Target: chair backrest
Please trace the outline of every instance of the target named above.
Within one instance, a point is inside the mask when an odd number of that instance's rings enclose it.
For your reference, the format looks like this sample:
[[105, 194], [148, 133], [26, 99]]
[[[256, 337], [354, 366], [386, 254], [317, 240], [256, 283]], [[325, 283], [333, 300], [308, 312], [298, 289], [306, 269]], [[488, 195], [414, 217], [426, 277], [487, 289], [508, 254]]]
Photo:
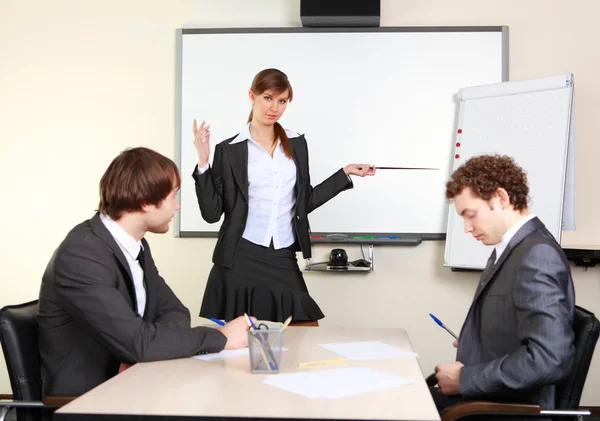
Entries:
[[576, 305], [575, 310], [573, 327], [575, 335], [575, 356], [572, 370], [566, 381], [558, 387], [556, 409], [573, 409], [579, 407], [582, 392], [600, 331], [600, 323], [594, 314]]
[[14, 398], [20, 400], [42, 400], [41, 367], [38, 345], [38, 325], [37, 320], [38, 300], [22, 304], [7, 306], [0, 310], [0, 339], [8, 371]]
[[[0, 340], [10, 380], [14, 400], [41, 401], [42, 395], [41, 366], [38, 345], [38, 325], [37, 320], [38, 300], [22, 304], [7, 306], [0, 310]], [[38, 420], [42, 417], [39, 409], [17, 408], [17, 417], [18, 421], [29, 421]]]

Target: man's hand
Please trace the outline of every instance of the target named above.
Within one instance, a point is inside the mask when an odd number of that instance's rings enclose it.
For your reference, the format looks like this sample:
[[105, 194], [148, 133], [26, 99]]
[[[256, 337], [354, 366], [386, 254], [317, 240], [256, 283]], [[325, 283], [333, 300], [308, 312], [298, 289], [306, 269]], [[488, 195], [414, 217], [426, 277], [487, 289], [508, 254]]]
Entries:
[[[236, 349], [243, 348], [248, 346], [248, 326], [246, 318], [244, 316], [240, 316], [224, 325], [224, 326], [218, 329], [222, 334], [226, 336], [227, 340], [225, 347], [225, 349]], [[253, 322], [256, 322], [256, 318], [252, 317]]]
[[456, 338], [453, 343], [453, 345], [456, 349], [458, 346], [458, 341]]
[[441, 364], [435, 367], [436, 377], [438, 381], [439, 392], [445, 395], [456, 395], [460, 394], [460, 385], [459, 381], [461, 368], [465, 366], [460, 362], [455, 362], [451, 363]]

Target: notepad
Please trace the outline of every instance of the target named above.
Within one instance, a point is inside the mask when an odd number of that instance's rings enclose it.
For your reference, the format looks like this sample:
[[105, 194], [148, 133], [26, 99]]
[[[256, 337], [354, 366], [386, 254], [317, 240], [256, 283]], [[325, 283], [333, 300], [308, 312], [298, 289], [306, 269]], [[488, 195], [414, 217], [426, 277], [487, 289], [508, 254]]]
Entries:
[[[241, 348], [243, 349], [228, 350], [224, 350], [218, 353], [206, 354], [193, 356], [192, 358], [208, 361], [210, 360], [225, 359], [240, 357], [249, 357], [249, 348]], [[286, 351], [288, 348], [282, 348], [282, 351]]]
[[351, 360], [389, 359], [390, 358], [412, 358], [417, 357], [416, 353], [399, 349], [385, 343], [376, 341], [365, 341], [363, 342], [333, 343], [334, 344], [320, 344], [318, 345], [345, 357]]
[[269, 385], [310, 399], [323, 398], [333, 399], [342, 398], [375, 391], [379, 391], [415, 383], [413, 380], [364, 367], [351, 367], [347, 368], [315, 371], [303, 373], [280, 374], [273, 376], [266, 376], [263, 382]]

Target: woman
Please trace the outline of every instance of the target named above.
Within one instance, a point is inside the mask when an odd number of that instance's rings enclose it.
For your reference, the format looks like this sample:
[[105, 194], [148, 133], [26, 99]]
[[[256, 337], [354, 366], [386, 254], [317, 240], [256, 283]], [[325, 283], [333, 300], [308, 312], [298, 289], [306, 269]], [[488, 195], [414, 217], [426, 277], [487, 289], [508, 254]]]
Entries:
[[247, 124], [239, 134], [216, 145], [212, 167], [208, 164], [210, 148], [210, 129], [204, 122], [198, 127], [195, 119], [193, 124], [194, 142], [200, 162], [193, 174], [196, 184], [196, 193], [202, 217], [209, 223], [217, 222], [225, 214], [213, 256], [214, 265], [210, 273], [200, 312], [201, 317], [230, 320], [246, 312], [262, 320], [283, 321], [291, 315], [295, 325], [318, 325], [317, 321], [325, 316], [310, 296], [297, 262], [295, 251], [301, 250], [305, 259], [311, 257], [308, 214], [342, 191], [354, 187], [348, 175], [374, 175], [375, 168], [365, 164], [349, 164], [314, 188], [310, 184], [308, 149], [304, 136], [283, 128], [278, 122], [293, 96], [293, 91], [286, 75], [277, 69], [265, 69], [255, 76], [248, 94], [252, 108]]

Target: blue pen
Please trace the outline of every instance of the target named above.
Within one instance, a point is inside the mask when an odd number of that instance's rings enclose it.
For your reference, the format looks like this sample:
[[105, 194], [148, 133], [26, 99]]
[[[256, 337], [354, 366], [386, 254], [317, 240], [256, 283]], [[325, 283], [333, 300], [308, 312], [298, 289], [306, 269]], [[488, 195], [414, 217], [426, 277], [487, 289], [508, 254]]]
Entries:
[[217, 324], [221, 326], [224, 326], [225, 324], [225, 322], [215, 318], [210, 318], [210, 320]]
[[[276, 370], [279, 368], [275, 364], [275, 358], [268, 344], [263, 335], [257, 333], [257, 338], [259, 342], [259, 346], [262, 347], [271, 360], [270, 361], [266, 361], [272, 370]], [[251, 317], [247, 316], [247, 314], [243, 314], [251, 325], [252, 330], [258, 330], [255, 325]]]
[[454, 333], [447, 327], [443, 324], [441, 320], [440, 320], [435, 316], [431, 313], [430, 312], [430, 317], [440, 326], [443, 328], [456, 339], [458, 340], [458, 336]]

